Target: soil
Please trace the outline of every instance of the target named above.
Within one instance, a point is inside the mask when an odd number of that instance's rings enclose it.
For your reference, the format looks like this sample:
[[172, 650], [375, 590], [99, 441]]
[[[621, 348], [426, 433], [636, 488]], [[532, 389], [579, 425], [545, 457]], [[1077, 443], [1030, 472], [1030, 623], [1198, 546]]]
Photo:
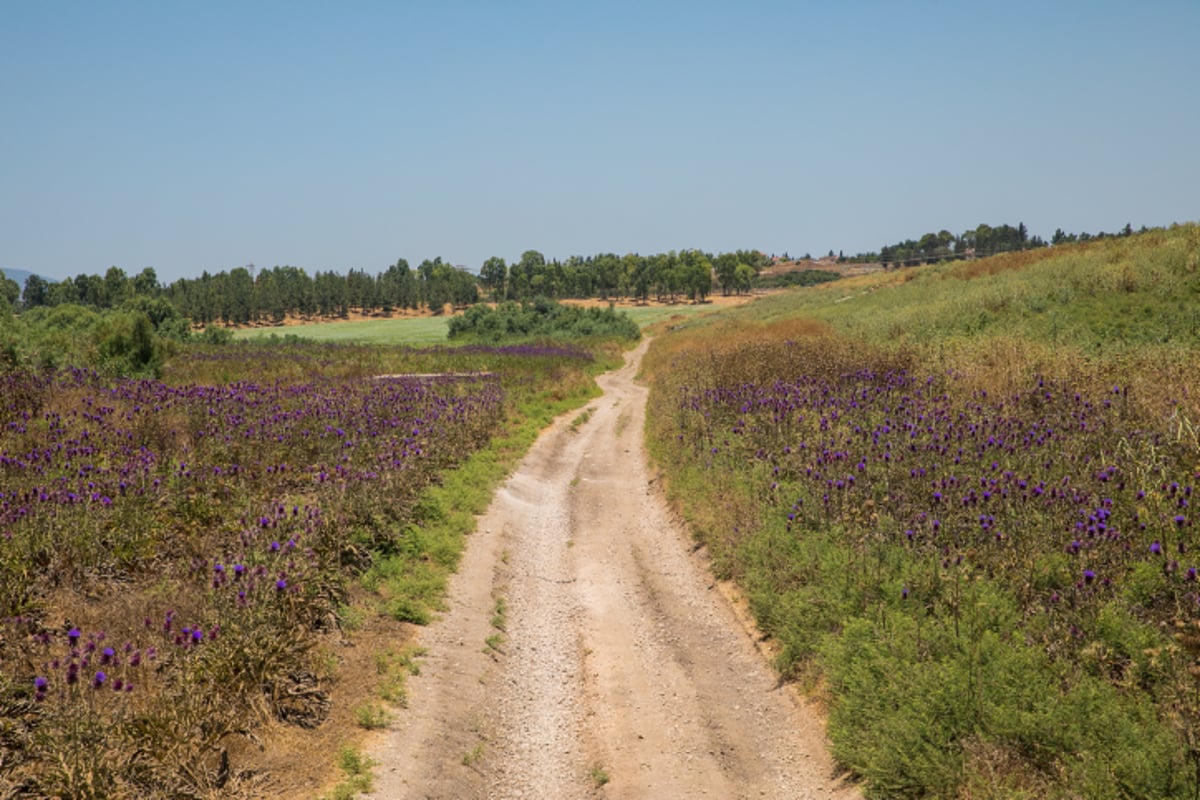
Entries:
[[584, 413], [562, 417], [543, 433], [482, 518], [451, 581], [447, 612], [416, 637], [425, 649], [420, 675], [408, 681], [409, 707], [399, 713], [391, 729], [375, 734], [364, 749], [378, 762], [374, 798], [390, 798], [860, 798], [859, 790], [834, 770], [819, 713], [777, 680], [748, 629], [710, 574], [704, 556], [670, 514], [645, 461], [642, 437], [646, 392], [634, 379], [647, 343], [643, 342], [620, 369], [598, 379], [604, 392]]

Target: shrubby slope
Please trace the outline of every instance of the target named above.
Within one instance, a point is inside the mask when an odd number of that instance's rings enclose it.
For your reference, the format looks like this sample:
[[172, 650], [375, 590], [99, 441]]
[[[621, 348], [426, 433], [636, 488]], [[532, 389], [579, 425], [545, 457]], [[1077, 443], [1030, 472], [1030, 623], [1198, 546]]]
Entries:
[[1196, 298], [1200, 287], [1200, 228], [1180, 226], [1131, 237], [864, 277], [769, 298], [725, 320], [688, 322], [656, 341], [648, 368], [653, 381], [650, 434], [672, 496], [711, 551], [720, 571], [740, 582], [763, 629], [776, 640], [780, 670], [828, 693], [835, 755], [859, 774], [874, 797], [1193, 797], [1200, 778], [1200, 585], [1194, 490], [1200, 469], [1200, 405], [1193, 368], [1200, 353]]

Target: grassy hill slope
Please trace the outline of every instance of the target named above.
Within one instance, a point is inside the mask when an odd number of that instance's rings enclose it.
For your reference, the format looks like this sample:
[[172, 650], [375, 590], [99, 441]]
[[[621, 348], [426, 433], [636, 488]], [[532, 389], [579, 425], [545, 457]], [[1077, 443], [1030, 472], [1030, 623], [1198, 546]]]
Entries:
[[1069, 344], [1091, 352], [1153, 344], [1193, 345], [1200, 342], [1200, 226], [1188, 225], [1134, 236], [1004, 255], [972, 262], [956, 262], [870, 274], [756, 307], [756, 313], [764, 319], [803, 315], [829, 322], [839, 329], [872, 340], [922, 342], [982, 336], [1018, 336], [1049, 344]]
[[1191, 798], [1200, 786], [1200, 550], [1192, 490], [1200, 477], [1199, 358], [1200, 227], [1188, 225], [1122, 239], [869, 275], [771, 297], [717, 319], [689, 321], [657, 339], [646, 365], [652, 384], [649, 435], [671, 496], [706, 544], [720, 573], [737, 581], [777, 650], [780, 669], [824, 694], [831, 710], [830, 733], [838, 759], [863, 777], [871, 797], [984, 797]]

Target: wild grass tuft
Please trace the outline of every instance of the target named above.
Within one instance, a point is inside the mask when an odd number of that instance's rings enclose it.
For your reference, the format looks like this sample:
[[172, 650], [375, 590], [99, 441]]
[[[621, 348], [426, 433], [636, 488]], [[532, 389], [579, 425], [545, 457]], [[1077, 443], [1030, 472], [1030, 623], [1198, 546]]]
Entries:
[[601, 764], [597, 763], [592, 766], [589, 771], [589, 775], [592, 782], [597, 788], [602, 787], [609, 783], [611, 779], [609, 773]]
[[338, 754], [338, 766], [345, 776], [328, 797], [328, 800], [351, 800], [358, 795], [371, 792], [374, 784], [374, 777], [371, 770], [379, 764], [364, 755], [356, 749], [351, 747], [345, 747]]

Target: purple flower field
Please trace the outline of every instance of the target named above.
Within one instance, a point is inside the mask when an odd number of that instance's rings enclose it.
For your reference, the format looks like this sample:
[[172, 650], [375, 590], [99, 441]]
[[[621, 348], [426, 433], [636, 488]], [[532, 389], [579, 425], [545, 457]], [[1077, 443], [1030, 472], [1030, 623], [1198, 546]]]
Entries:
[[1199, 484], [1187, 450], [1166, 432], [1147, 429], [1131, 407], [1127, 390], [1117, 385], [1100, 395], [1082, 395], [1064, 382], [1038, 379], [1023, 391], [999, 396], [962, 390], [955, 376], [863, 370], [827, 379], [806, 376], [765, 385], [682, 389], [678, 404], [679, 436], [712, 471], [749, 475], [787, 530], [797, 537], [816, 527], [844, 526], [848, 534], [898, 547], [939, 566], [965, 563], [1010, 582], [1028, 614], [1047, 614], [1068, 624], [1086, 619], [1086, 608], [1107, 596], [1128, 590], [1132, 573], [1154, 569], [1156, 590], [1137, 596], [1140, 612], [1153, 622], [1188, 623], [1200, 615], [1200, 551], [1196, 546], [1194, 484]]
[[336, 632], [338, 608], [346, 601], [350, 581], [387, 553], [426, 571], [434, 568], [417, 529], [420, 494], [505, 428], [518, 396], [562, 392], [592, 359], [586, 352], [567, 348], [384, 349], [288, 343], [190, 350], [169, 364], [163, 381], [111, 379], [83, 370], [0, 374], [0, 717], [13, 722], [0, 740], [0, 792], [23, 784], [42, 796], [192, 796], [224, 785], [228, 741], [268, 719], [306, 727], [321, 725], [330, 704], [312, 661], [317, 643]]
[[1077, 362], [999, 371], [812, 332], [791, 340], [717, 328], [713, 340], [670, 342], [651, 363], [650, 436], [669, 490], [709, 551], [717, 574], [737, 581], [784, 674], [818, 687], [830, 708], [829, 733], [836, 757], [879, 797], [1191, 797], [1200, 777], [1200, 552], [1196, 504], [1200, 494], [1200, 439], [1189, 419], [1190, 387], [1132, 369], [1083, 369]]

